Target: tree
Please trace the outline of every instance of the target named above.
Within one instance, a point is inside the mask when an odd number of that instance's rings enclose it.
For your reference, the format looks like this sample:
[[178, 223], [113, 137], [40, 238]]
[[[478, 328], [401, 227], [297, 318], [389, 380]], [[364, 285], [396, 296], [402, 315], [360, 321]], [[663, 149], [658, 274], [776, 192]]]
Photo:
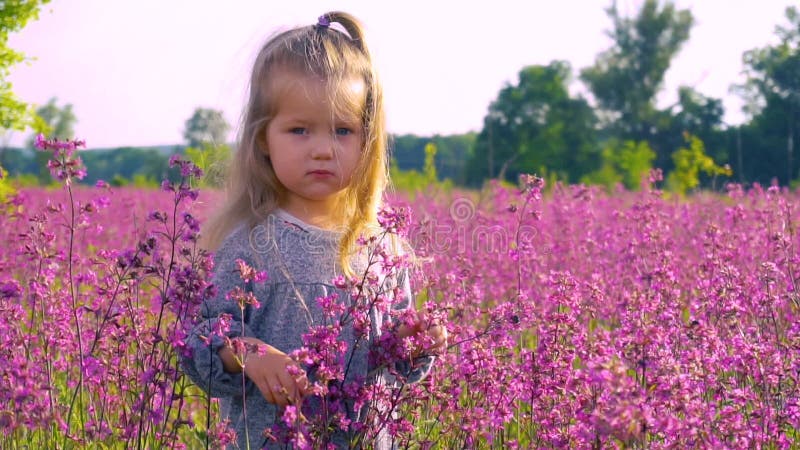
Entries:
[[40, 6], [50, 1], [48, 0], [4, 0], [0, 9], [0, 130], [23, 130], [27, 127], [34, 125], [34, 115], [29, 105], [19, 99], [13, 94], [12, 84], [6, 80], [12, 66], [25, 60], [25, 55], [8, 47], [8, 35], [22, 29], [30, 20], [38, 18]]
[[[30, 20], [38, 18], [40, 6], [50, 1], [48, 0], [4, 0], [0, 5], [0, 132], [4, 133], [9, 130], [17, 130], [21, 131], [30, 126], [36, 127], [40, 125], [32, 111], [30, 106], [16, 97], [13, 92], [11, 83], [7, 81], [11, 66], [25, 60], [25, 55], [20, 52], [14, 50], [8, 46], [8, 34], [21, 30]], [[6, 197], [13, 193], [13, 188], [8, 184], [5, 170], [0, 166], [0, 201], [4, 201]], [[5, 160], [5, 144], [0, 151], [0, 160]]]
[[637, 142], [630, 140], [622, 142], [611, 138], [606, 143], [601, 153], [601, 164], [599, 169], [582, 177], [581, 182], [588, 184], [599, 184], [611, 188], [621, 182], [628, 190], [637, 190], [640, 186], [643, 178], [652, 168], [652, 164], [655, 154], [646, 141]]
[[743, 57], [747, 79], [745, 85], [739, 87], [747, 100], [746, 112], [753, 116], [751, 123], [744, 132], [746, 136], [753, 136], [752, 142], [748, 142], [749, 160], [772, 161], [771, 166], [762, 168], [772, 175], [777, 175], [782, 183], [788, 183], [797, 177], [797, 164], [795, 154], [795, 142], [800, 134], [800, 14], [796, 7], [790, 7], [785, 10], [788, 26], [777, 26], [776, 33], [780, 39], [780, 44], [746, 51]]
[[227, 144], [214, 145], [204, 142], [200, 148], [188, 147], [185, 151], [187, 158], [198, 167], [203, 170], [204, 176], [197, 179], [198, 187], [206, 187], [219, 188], [224, 186], [225, 175], [231, 156], [231, 149]]
[[674, 115], [675, 123], [679, 129], [695, 134], [699, 132], [707, 132], [712, 131], [721, 124], [724, 111], [721, 100], [707, 97], [690, 87], [686, 86], [680, 86], [678, 92], [678, 110]]
[[90, 185], [101, 179], [119, 185], [127, 184], [134, 180], [151, 180], [157, 184], [157, 180], [168, 179], [173, 182], [180, 180], [180, 173], [176, 170], [169, 167], [170, 154], [153, 148], [120, 147], [109, 150], [96, 150], [85, 152], [82, 156], [87, 169], [87, 175], [83, 182]]
[[212, 109], [197, 107], [190, 118], [185, 123], [184, 137], [188, 145], [185, 152], [189, 159], [204, 170], [205, 176], [199, 182], [202, 187], [220, 187], [224, 180], [224, 175], [231, 152], [230, 148], [225, 142], [227, 132], [230, 127], [221, 111]]
[[[57, 106], [57, 98], [51, 98], [46, 104], [37, 108], [35, 113], [41, 122], [41, 130], [34, 131], [33, 135], [28, 139], [27, 148], [33, 148], [35, 135], [40, 131], [51, 138], [55, 138], [63, 140], [74, 138], [74, 126], [77, 120], [72, 108], [72, 104], [67, 104], [62, 107]], [[35, 158], [38, 169], [38, 177], [41, 183], [46, 184], [50, 182], [52, 178], [47, 167], [47, 162], [51, 156], [46, 152], [35, 152]]]
[[688, 191], [697, 187], [700, 183], [700, 177], [701, 173], [711, 177], [724, 176], [730, 176], [732, 173], [730, 168], [727, 164], [724, 166], [718, 166], [713, 159], [705, 154], [705, 150], [703, 142], [699, 138], [685, 132], [684, 136], [687, 146], [679, 149], [672, 154], [675, 168], [667, 178], [667, 183], [671, 190], [683, 196]]
[[[689, 86], [680, 86], [678, 90], [678, 101], [670, 107], [658, 113], [659, 118], [657, 130], [653, 141], [665, 152], [673, 152], [684, 146], [686, 133], [690, 134], [701, 140], [705, 145], [710, 157], [717, 161], [729, 161], [732, 151], [732, 142], [728, 140], [725, 132], [722, 128], [724, 111], [721, 99], [708, 97]], [[675, 158], [671, 157], [672, 165], [666, 164], [662, 158], [658, 163], [658, 167], [667, 170], [674, 169]]]
[[580, 78], [587, 84], [600, 109], [600, 116], [613, 135], [620, 140], [648, 141], [657, 151], [657, 164], [668, 160], [669, 149], [658, 148], [654, 137], [659, 126], [659, 114], [655, 105], [655, 98], [662, 87], [664, 76], [673, 58], [688, 39], [690, 30], [694, 22], [691, 12], [687, 10], [677, 10], [670, 0], [661, 6], [659, 0], [646, 0], [635, 18], [621, 17], [615, 1], [607, 11], [614, 28], [608, 33], [614, 42], [613, 46], [599, 55], [594, 65], [581, 71]]
[[205, 143], [216, 145], [225, 144], [226, 135], [230, 127], [223, 114], [220, 110], [197, 107], [190, 118], [185, 123], [185, 127], [183, 135], [189, 147], [199, 148]]
[[595, 141], [594, 127], [596, 119], [590, 106], [583, 98], [571, 98], [567, 88], [571, 73], [569, 63], [562, 61], [554, 61], [546, 66], [528, 66], [520, 71], [518, 84], [505, 86], [490, 107], [467, 167], [467, 182], [474, 185], [480, 184], [484, 179], [496, 177], [514, 180], [522, 173], [541, 173], [545, 171], [556, 172], [562, 179], [575, 180], [596, 166]]
[[436, 135], [429, 137], [409, 134], [403, 135], [392, 135], [390, 144], [392, 163], [396, 165], [396, 169], [406, 171], [411, 170], [424, 171], [425, 162], [427, 157], [425, 150], [428, 144], [433, 144], [436, 148], [435, 168], [440, 179], [451, 179], [454, 183], [462, 185], [466, 183], [466, 166], [476, 140], [477, 133], [472, 132], [462, 134], [446, 135]]
[[55, 138], [63, 140], [75, 138], [74, 133], [74, 126], [77, 121], [77, 118], [74, 113], [72, 104], [66, 104], [62, 107], [57, 106], [57, 98], [53, 97], [46, 104], [37, 108], [36, 113], [46, 126], [47, 131], [46, 134], [51, 138]]

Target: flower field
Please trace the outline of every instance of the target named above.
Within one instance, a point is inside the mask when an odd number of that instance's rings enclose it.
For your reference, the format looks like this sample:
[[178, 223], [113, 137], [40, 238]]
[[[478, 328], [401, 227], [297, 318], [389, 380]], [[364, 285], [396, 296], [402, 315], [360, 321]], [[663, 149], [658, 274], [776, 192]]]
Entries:
[[[658, 174], [639, 192], [607, 192], [583, 186], [553, 186], [544, 191], [540, 179], [524, 178], [519, 188], [490, 185], [480, 191], [429, 192], [424, 196], [392, 195], [392, 205], [412, 208], [403, 225], [415, 253], [413, 287], [418, 307], [443, 314], [451, 344], [424, 381], [404, 386], [399, 418], [387, 425], [401, 448], [800, 448], [800, 240], [800, 195], [784, 189], [731, 185], [726, 192], [678, 199], [657, 191]], [[24, 190], [7, 202], [0, 216], [0, 448], [216, 448], [231, 440], [215, 404], [187, 379], [177, 361], [201, 301], [210, 295], [210, 259], [195, 243], [200, 225], [220, 196], [215, 191], [196, 191], [183, 182], [154, 191], [98, 186]], [[192, 167], [180, 165], [188, 180]]]

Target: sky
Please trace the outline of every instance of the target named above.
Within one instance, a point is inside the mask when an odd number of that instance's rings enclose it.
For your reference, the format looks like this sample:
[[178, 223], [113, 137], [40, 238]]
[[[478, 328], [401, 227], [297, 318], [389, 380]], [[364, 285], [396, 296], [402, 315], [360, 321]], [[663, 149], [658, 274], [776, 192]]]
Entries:
[[[274, 32], [313, 23], [324, 10], [343, 10], [355, 15], [365, 24], [367, 41], [384, 87], [389, 132], [424, 136], [480, 131], [488, 106], [506, 84], [516, 83], [519, 70], [526, 66], [561, 60], [569, 61], [575, 78], [570, 88], [576, 94], [587, 92], [577, 77], [579, 69], [592, 65], [597, 55], [613, 44], [607, 34], [612, 25], [605, 11], [612, 1], [590, 0], [405, 0], [397, 3], [366, 0], [315, 1], [233, 0], [222, 2], [207, 0], [54, 0], [42, 9], [40, 18], [9, 38], [9, 45], [32, 59], [12, 68], [10, 79], [15, 93], [24, 101], [40, 105], [57, 96], [58, 105], [71, 104], [78, 119], [75, 137], [85, 139], [89, 148], [181, 144], [184, 125], [196, 107], [220, 109], [232, 126], [230, 140], [235, 137], [246, 93], [247, 80], [256, 51]], [[784, 11], [792, 0], [674, 0], [676, 7], [690, 9], [696, 19], [689, 40], [670, 66], [658, 102], [661, 107], [675, 102], [678, 85], [690, 85], [707, 96], [723, 99], [728, 125], [746, 120], [741, 111], [742, 102], [729, 88], [743, 81], [742, 54], [748, 50], [776, 43], [775, 26], [786, 23]], [[644, 0], [617, 0], [618, 9], [625, 15], [634, 15]], [[28, 135], [16, 132], [2, 138], [10, 145], [21, 145]]]

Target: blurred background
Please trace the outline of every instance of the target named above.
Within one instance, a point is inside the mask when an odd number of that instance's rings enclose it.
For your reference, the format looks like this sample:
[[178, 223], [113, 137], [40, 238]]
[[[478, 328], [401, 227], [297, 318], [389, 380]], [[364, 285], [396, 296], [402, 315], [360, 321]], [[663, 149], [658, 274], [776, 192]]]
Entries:
[[446, 186], [478, 187], [491, 178], [515, 182], [521, 173], [536, 173], [551, 181], [637, 188], [643, 174], [656, 167], [664, 171], [668, 188], [684, 193], [699, 189], [719, 189], [726, 181], [792, 184], [800, 174], [795, 142], [800, 126], [800, 16], [788, 0], [692, 1], [634, 0], [595, 2], [578, 1], [408, 2], [391, 6], [364, 1], [321, 2], [236, 1], [223, 5], [212, 1], [126, 2], [58, 0], [0, 2], [0, 45], [25, 55], [0, 63], [3, 88], [0, 115], [0, 164], [17, 184], [49, 184], [44, 156], [31, 151], [32, 136], [39, 130], [53, 137], [86, 139], [89, 150], [82, 155], [88, 169], [87, 184], [103, 178], [116, 184], [154, 185], [167, 174], [167, 158], [174, 153], [185, 153], [209, 172], [205, 184], [219, 187], [227, 156], [233, 148], [251, 63], [260, 45], [273, 33], [293, 26], [313, 24], [321, 13], [335, 8], [353, 13], [365, 23], [368, 41], [385, 86], [389, 130], [393, 136], [393, 173], [396, 186], [411, 191], [436, 182]]

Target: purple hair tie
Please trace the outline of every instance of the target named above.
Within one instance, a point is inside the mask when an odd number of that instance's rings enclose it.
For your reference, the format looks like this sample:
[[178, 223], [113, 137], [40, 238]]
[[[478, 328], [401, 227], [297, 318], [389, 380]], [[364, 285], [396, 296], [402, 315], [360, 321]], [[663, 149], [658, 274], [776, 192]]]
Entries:
[[323, 28], [327, 28], [330, 26], [330, 22], [329, 18], [325, 15], [321, 15], [323, 16], [319, 16], [318, 20], [317, 27]]

